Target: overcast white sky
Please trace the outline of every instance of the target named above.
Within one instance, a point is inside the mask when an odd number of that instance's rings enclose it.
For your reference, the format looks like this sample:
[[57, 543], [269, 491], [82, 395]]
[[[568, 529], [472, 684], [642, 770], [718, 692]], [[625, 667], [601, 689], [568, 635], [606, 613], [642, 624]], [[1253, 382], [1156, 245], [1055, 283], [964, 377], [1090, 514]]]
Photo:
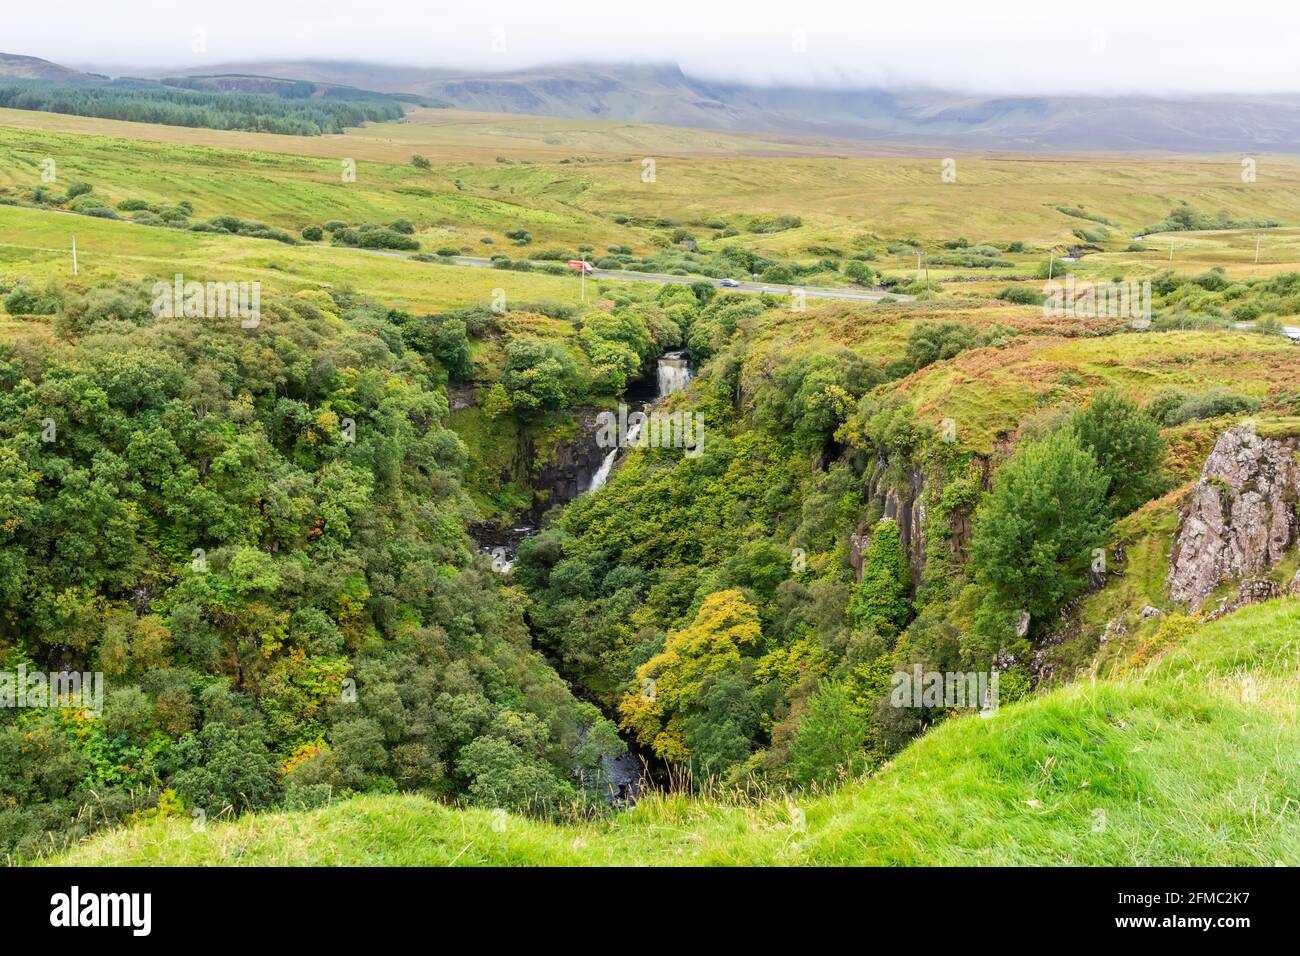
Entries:
[[[592, 0], [564, 3], [545, 0], [262, 0], [108, 0], [41, 3], [24, 0], [0, 0], [0, 51], [33, 55], [72, 65], [184, 67], [272, 58], [329, 58], [441, 67], [502, 69], [573, 60], [677, 62], [689, 73], [715, 79], [826, 85], [917, 85], [988, 92], [1300, 92], [1300, 4], [1293, 0], [1082, 0], [891, 0], [887, 3], [841, 0]], [[205, 49], [195, 53], [195, 33], [200, 30]]]

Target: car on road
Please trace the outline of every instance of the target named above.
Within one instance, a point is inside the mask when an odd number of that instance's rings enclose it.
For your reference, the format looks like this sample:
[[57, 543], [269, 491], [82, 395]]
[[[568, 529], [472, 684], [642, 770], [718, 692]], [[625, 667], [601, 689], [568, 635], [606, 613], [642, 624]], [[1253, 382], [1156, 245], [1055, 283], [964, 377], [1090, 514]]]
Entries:
[[729, 288], [736, 288], [740, 286], [740, 284], [737, 280], [730, 278], [722, 278], [718, 283], [720, 287]]

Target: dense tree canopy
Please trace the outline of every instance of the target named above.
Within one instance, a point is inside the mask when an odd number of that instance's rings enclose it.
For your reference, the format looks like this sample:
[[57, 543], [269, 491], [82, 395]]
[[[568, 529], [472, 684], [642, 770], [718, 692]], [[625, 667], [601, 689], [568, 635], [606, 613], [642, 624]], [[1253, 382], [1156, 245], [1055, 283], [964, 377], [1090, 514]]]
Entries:
[[370, 121], [393, 121], [403, 116], [401, 103], [383, 98], [341, 100], [328, 97], [298, 98], [256, 93], [236, 93], [193, 90], [127, 81], [98, 84], [55, 84], [46, 82], [7, 80], [0, 84], [0, 107], [42, 111], [168, 125], [314, 136], [326, 133], [338, 133]]
[[[153, 319], [133, 287], [93, 290], [69, 303], [58, 325], [77, 342], [3, 345], [0, 358], [0, 666], [104, 672], [108, 689], [102, 717], [75, 710], [0, 710], [0, 847], [27, 852], [56, 832], [87, 826], [81, 803], [95, 799], [97, 823], [149, 806], [166, 790], [172, 806], [243, 810], [281, 803], [305, 805], [352, 790], [398, 787], [547, 813], [575, 804], [572, 780], [582, 740], [608, 753], [622, 742], [596, 729], [604, 718], [575, 701], [561, 680], [529, 647], [525, 627], [464, 534], [473, 510], [458, 483], [466, 448], [443, 423], [449, 407], [441, 383], [466, 373], [462, 318], [437, 319], [426, 349], [425, 322], [340, 295], [305, 293], [264, 303], [260, 325], [245, 330], [237, 320]], [[587, 773], [599, 772], [599, 760], [586, 754]]]

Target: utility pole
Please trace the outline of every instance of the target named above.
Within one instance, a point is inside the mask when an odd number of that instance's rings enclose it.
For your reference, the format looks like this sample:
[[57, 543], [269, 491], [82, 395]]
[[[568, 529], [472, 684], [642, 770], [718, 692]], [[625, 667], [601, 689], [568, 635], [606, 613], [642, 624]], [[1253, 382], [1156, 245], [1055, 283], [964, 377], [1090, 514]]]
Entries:
[[76, 247], [75, 234], [72, 237], [72, 257], [74, 276], [78, 274], [77, 256]]
[[918, 262], [917, 271], [917, 281], [920, 281], [922, 276], [922, 269], [921, 264], [922, 254], [919, 250], [917, 253]]
[[1254, 237], [1256, 240], [1256, 250], [1254, 262], [1258, 266], [1260, 254], [1260, 246], [1262, 238], [1262, 234], [1256, 233]]
[[925, 256], [925, 272], [926, 294], [927, 299], [931, 298], [929, 274], [928, 271], [928, 252]]
[[1054, 250], [1049, 255], [1049, 274], [1048, 278], [1049, 282], [1053, 277], [1054, 263]]

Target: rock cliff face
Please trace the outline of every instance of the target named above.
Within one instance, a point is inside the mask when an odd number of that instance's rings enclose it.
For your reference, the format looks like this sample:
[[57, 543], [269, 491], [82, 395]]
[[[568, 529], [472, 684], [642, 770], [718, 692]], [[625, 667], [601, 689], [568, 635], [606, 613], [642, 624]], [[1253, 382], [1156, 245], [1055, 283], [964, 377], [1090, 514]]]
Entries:
[[[927, 562], [927, 485], [931, 488], [931, 499], [943, 490], [942, 480], [927, 475], [922, 465], [918, 464], [912, 466], [901, 483], [889, 480], [889, 462], [883, 458], [875, 462], [865, 476], [864, 498], [881, 506], [881, 517], [892, 519], [899, 527], [901, 540], [908, 559], [914, 585], [919, 584]], [[947, 517], [948, 559], [958, 565], [969, 562], [973, 528], [972, 514], [966, 508], [956, 508]], [[850, 539], [850, 562], [861, 578], [862, 555], [870, 539], [871, 527], [864, 523], [856, 528]], [[990, 483], [991, 469], [987, 458], [976, 456], [980, 485], [987, 492]], [[940, 481], [939, 486], [930, 486], [936, 480]]]
[[1262, 438], [1246, 427], [1235, 427], [1220, 435], [1183, 507], [1172, 550], [1167, 586], [1171, 597], [1197, 608], [1224, 580], [1258, 578], [1277, 565], [1297, 538], [1296, 502], [1300, 497], [1300, 470], [1295, 457], [1297, 441]]
[[[866, 477], [865, 499], [882, 505], [882, 517], [891, 519], [898, 525], [902, 544], [911, 570], [914, 585], [919, 582], [925, 563], [926, 550], [925, 533], [925, 507], [922, 496], [925, 486], [925, 477], [919, 465], [913, 468], [901, 489], [886, 482], [888, 463], [882, 459], [876, 462]], [[850, 540], [850, 560], [860, 581], [862, 570], [862, 556], [871, 537], [871, 527], [865, 523], [858, 526]]]
[[577, 424], [576, 436], [557, 440], [549, 449], [536, 448], [531, 440], [525, 440], [524, 459], [532, 464], [534, 478], [531, 483], [533, 494], [532, 518], [538, 519], [549, 508], [572, 501], [589, 488], [593, 477], [602, 463], [608, 451], [597, 444], [599, 408], [580, 406], [571, 409]]

